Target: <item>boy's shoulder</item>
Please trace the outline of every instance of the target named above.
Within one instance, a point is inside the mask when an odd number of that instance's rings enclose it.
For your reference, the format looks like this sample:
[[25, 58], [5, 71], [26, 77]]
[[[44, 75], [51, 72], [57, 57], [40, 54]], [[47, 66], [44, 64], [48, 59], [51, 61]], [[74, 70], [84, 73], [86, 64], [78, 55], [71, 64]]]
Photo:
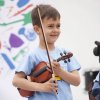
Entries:
[[70, 49], [62, 47], [56, 46], [56, 50], [63, 52], [66, 52], [67, 53], [71, 51]]

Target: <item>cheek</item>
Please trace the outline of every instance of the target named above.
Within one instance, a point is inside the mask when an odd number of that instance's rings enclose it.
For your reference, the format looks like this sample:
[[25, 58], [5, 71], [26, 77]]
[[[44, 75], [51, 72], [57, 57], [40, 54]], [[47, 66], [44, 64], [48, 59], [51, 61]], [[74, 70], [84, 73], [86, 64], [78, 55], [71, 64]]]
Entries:
[[45, 30], [46, 35], [47, 34], [49, 34], [53, 31], [49, 29]]
[[60, 30], [58, 33], [58, 38], [60, 35]]
[[60, 28], [58, 31], [59, 35], [61, 32]]

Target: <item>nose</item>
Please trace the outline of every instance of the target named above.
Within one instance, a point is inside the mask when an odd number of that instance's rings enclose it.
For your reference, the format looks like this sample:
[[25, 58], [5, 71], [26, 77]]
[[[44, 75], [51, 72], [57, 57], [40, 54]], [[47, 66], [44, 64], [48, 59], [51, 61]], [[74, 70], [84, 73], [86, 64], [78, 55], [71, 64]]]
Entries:
[[54, 34], [56, 32], [60, 32], [60, 28], [56, 27], [54, 27], [53, 30]]

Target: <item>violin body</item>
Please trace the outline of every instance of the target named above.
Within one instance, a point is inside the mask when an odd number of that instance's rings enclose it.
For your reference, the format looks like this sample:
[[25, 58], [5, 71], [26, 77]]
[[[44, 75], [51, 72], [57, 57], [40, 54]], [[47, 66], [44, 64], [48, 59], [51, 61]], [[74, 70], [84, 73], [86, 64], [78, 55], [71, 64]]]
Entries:
[[[43, 61], [39, 63], [32, 72], [29, 77], [30, 79], [30, 81], [34, 82], [43, 83], [47, 81], [52, 77], [52, 73], [51, 72], [47, 70], [47, 66], [46, 62]], [[29, 91], [18, 88], [18, 90], [21, 96], [25, 97], [29, 97], [31, 96], [36, 92], [34, 91]]]

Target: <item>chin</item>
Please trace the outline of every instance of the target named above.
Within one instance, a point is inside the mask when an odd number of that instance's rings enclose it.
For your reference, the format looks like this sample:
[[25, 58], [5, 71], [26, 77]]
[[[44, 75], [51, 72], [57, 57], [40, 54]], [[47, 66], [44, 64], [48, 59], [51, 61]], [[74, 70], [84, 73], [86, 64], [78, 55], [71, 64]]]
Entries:
[[57, 40], [53, 40], [48, 42], [51, 44], [54, 44], [56, 41]]

